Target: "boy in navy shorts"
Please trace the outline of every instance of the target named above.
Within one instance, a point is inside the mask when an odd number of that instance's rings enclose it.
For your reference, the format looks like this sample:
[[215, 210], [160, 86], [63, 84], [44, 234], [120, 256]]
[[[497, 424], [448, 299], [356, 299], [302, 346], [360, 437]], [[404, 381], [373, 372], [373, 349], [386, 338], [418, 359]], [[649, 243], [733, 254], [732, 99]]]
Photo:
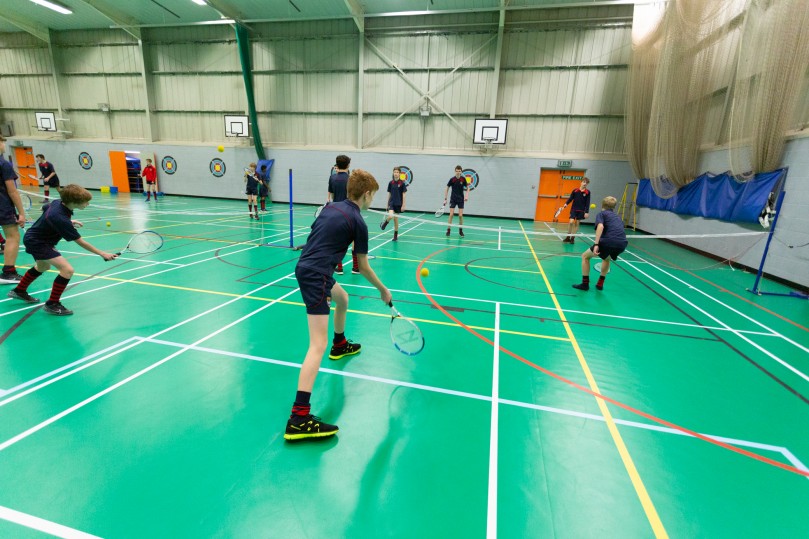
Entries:
[[[458, 164], [455, 168], [455, 175], [448, 181], [445, 193], [444, 204], [446, 204], [448, 194], [451, 188], [451, 194], [449, 199], [450, 205], [450, 209], [448, 225], [452, 224], [454, 212], [454, 208], [457, 207], [459, 216], [459, 236], [465, 237], [462, 229], [463, 221], [463, 214], [464, 204], [468, 199], [469, 188], [466, 179], [461, 176], [463, 168]], [[450, 236], [451, 232], [451, 226], [447, 226], [446, 236]]]
[[309, 346], [301, 369], [296, 397], [286, 428], [284, 439], [291, 440], [328, 437], [338, 433], [338, 426], [325, 423], [310, 413], [310, 397], [327, 343], [331, 299], [335, 304], [334, 331], [333, 345], [328, 358], [335, 360], [358, 353], [362, 345], [347, 340], [344, 335], [348, 302], [348, 293], [332, 278], [336, 265], [343, 257], [353, 241], [360, 272], [380, 293], [381, 300], [387, 304], [392, 300], [391, 293], [379, 279], [370, 266], [368, 260], [368, 230], [360, 212], [369, 208], [379, 185], [370, 173], [356, 168], [352, 173], [347, 185], [347, 200], [330, 204], [324, 208], [312, 226], [312, 230], [303, 249], [295, 271], [306, 308], [309, 332]]
[[398, 236], [399, 224], [398, 215], [404, 211], [406, 198], [407, 186], [401, 178], [401, 172], [399, 167], [393, 168], [393, 179], [389, 182], [387, 190], [389, 194], [387, 206], [389, 213], [385, 220], [379, 225], [383, 231], [392, 218], [394, 221], [394, 235], [392, 241], [398, 241]]
[[[328, 184], [327, 203], [344, 201], [348, 198], [347, 187], [349, 176], [350, 157], [341, 154], [336, 157], [335, 163]], [[356, 253], [352, 249], [352, 274], [360, 274], [360, 272], [357, 261]], [[342, 257], [336, 266], [336, 273], [340, 275], [344, 274]]]
[[596, 256], [602, 258], [600, 276], [596, 286], [596, 290], [603, 290], [604, 282], [612, 260], [616, 260], [628, 245], [623, 221], [613, 210], [617, 203], [616, 197], [608, 196], [602, 200], [602, 210], [595, 218], [596, 227], [595, 244], [582, 254], [582, 283], [571, 286], [577, 289], [587, 291], [589, 286], [590, 259]]
[[25, 214], [21, 198], [16, 186], [17, 175], [12, 166], [3, 156], [6, 150], [5, 139], [0, 136], [0, 226], [5, 234], [7, 240], [0, 235], [0, 252], [3, 252], [4, 260], [2, 271], [0, 275], [0, 283], [7, 284], [17, 284], [22, 277], [17, 273], [15, 264], [17, 259], [20, 241], [20, 227], [25, 225]]
[[574, 235], [578, 232], [580, 221], [589, 217], [590, 201], [590, 191], [586, 188], [590, 181], [589, 178], [582, 178], [580, 187], [573, 190], [563, 208], [572, 202], [573, 204], [570, 212], [570, 216], [568, 234], [562, 241], [564, 243], [575, 243]]
[[43, 154], [37, 154], [35, 157], [39, 167], [43, 181], [44, 191], [44, 195], [49, 198], [50, 194], [50, 187], [56, 188], [57, 192], [60, 188], [60, 182], [58, 177], [52, 164], [48, 162]]
[[38, 220], [29, 228], [24, 237], [24, 243], [28, 254], [32, 255], [35, 261], [35, 266], [27, 271], [17, 286], [8, 293], [8, 297], [37, 304], [40, 300], [26, 293], [32, 282], [53, 266], [60, 271], [53, 283], [51, 294], [43, 309], [47, 313], [60, 316], [72, 315], [73, 311], [62, 305], [60, 299], [74, 272], [73, 266], [54, 248], [61, 239], [73, 241], [84, 249], [100, 256], [106, 261], [113, 260], [117, 255], [99, 250], [83, 239], [75, 228], [84, 226], [80, 221], [72, 220], [74, 210], [86, 208], [93, 197], [88, 191], [78, 185], [70, 184], [60, 190], [61, 200], [54, 201], [47, 205]]

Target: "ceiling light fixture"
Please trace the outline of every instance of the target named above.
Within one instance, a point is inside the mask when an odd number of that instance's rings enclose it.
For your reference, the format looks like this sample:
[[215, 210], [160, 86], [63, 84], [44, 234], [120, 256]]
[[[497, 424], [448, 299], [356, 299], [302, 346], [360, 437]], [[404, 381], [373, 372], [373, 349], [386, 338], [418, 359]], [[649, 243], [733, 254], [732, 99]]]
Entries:
[[70, 9], [62, 5], [50, 0], [29, 0], [32, 2], [39, 5], [50, 9], [62, 14], [68, 15], [74, 13]]

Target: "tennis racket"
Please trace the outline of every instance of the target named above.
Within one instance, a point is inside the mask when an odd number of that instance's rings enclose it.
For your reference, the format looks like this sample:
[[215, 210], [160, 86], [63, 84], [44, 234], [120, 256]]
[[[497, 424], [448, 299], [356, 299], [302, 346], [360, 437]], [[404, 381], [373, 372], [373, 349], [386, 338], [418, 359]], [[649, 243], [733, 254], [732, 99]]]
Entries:
[[157, 251], [162, 247], [164, 242], [162, 236], [156, 232], [147, 230], [134, 235], [129, 241], [126, 247], [121, 251], [115, 254], [119, 256], [125, 252], [129, 252], [139, 254], [148, 254]]
[[[599, 273], [601, 272], [602, 264], [600, 261], [594, 264], [594, 271]], [[608, 275], [611, 271], [611, 267], [607, 270]]]
[[388, 303], [391, 310], [391, 315], [390, 334], [393, 345], [398, 351], [406, 355], [414, 356], [421, 352], [426, 344], [422, 333], [413, 321], [401, 315], [393, 305], [392, 301]]
[[435, 217], [440, 217], [445, 213], [446, 205], [446, 200], [439, 209], [435, 213]]
[[563, 210], [565, 206], [561, 206], [563, 207], [559, 207], [554, 214], [553, 219], [556, 221]]

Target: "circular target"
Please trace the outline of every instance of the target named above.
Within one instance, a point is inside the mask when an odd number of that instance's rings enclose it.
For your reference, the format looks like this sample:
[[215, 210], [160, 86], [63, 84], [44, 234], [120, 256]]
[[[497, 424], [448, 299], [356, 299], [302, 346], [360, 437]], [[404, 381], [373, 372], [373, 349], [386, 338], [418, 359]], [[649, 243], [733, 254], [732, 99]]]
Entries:
[[478, 174], [475, 170], [471, 169], [464, 169], [462, 172], [462, 177], [466, 179], [467, 184], [470, 191], [476, 189], [479, 183], [479, 178]]
[[400, 179], [409, 187], [413, 181], [414, 177], [412, 170], [408, 168], [410, 167], [404, 166], [399, 166], [400, 174]]
[[226, 171], [226, 167], [224, 161], [218, 158], [215, 158], [211, 160], [209, 167], [211, 174], [215, 177], [220, 178], [224, 175]]
[[89, 170], [93, 167], [93, 162], [92, 158], [89, 153], [85, 152], [81, 152], [79, 155], [79, 163], [81, 167], [85, 170]]
[[162, 160], [161, 165], [163, 171], [167, 174], [171, 175], [175, 173], [177, 169], [177, 165], [176, 161], [173, 157], [169, 156], [165, 156]]

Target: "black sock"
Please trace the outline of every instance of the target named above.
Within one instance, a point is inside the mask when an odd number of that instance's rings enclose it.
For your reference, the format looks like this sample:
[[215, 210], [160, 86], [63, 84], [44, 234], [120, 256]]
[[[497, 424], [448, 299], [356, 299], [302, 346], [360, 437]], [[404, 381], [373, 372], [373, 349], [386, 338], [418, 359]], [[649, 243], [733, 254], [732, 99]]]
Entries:
[[4, 265], [2, 269], [2, 272], [5, 273], [11, 273], [15, 271], [16, 271], [16, 267], [13, 265]]
[[589, 284], [590, 280], [589, 276], [583, 276], [582, 279], [582, 283], [585, 284]]
[[311, 392], [297, 391], [295, 403], [293, 404], [291, 412], [291, 417], [299, 416], [301, 417], [309, 415], [311, 407], [310, 402]]
[[345, 343], [346, 339], [344, 333], [336, 333], [335, 331], [333, 340], [333, 344], [337, 345], [341, 345]]

